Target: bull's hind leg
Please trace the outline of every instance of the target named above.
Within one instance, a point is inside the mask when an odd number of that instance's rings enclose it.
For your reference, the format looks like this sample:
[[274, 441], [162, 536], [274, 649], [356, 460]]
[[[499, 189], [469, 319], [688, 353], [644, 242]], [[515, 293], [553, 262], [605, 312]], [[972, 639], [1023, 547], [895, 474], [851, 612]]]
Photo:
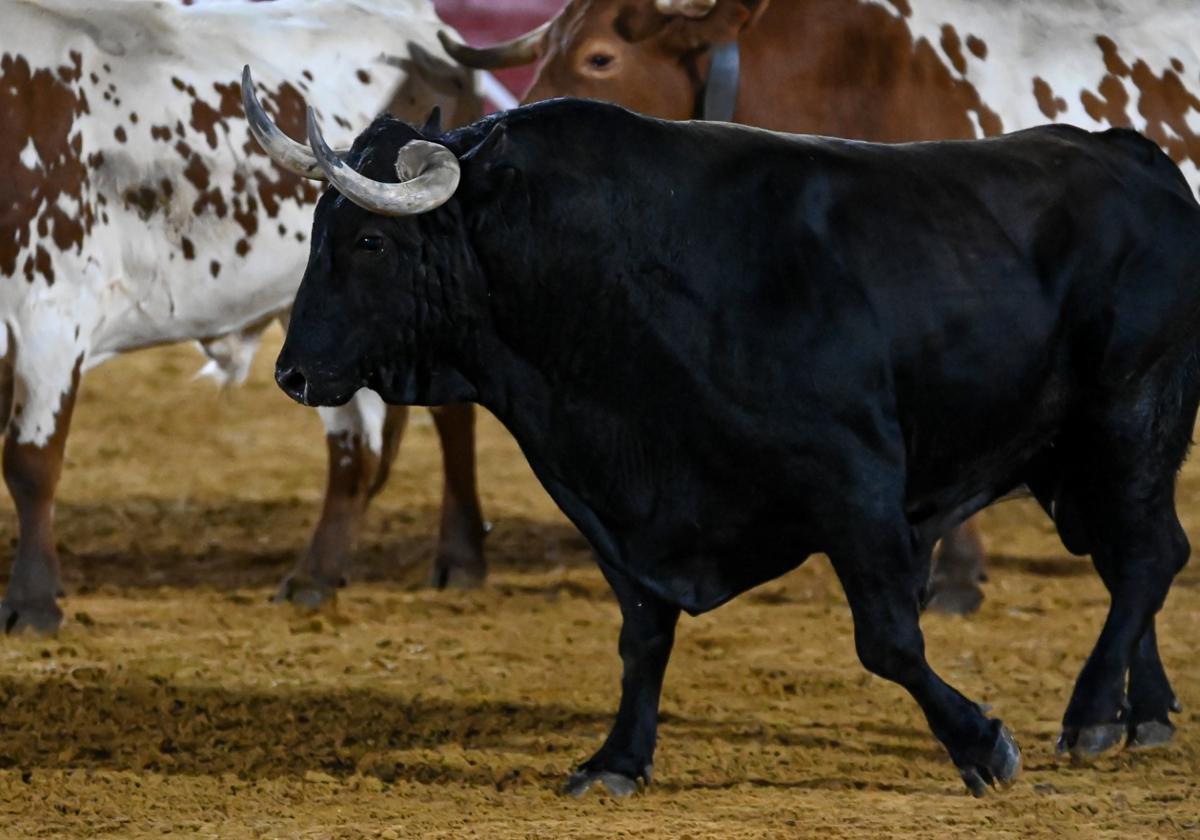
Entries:
[[639, 781], [650, 783], [657, 732], [659, 700], [665, 671], [671, 650], [679, 611], [622, 574], [600, 563], [620, 605], [623, 621], [619, 642], [619, 650], [623, 665], [621, 701], [614, 725], [600, 750], [573, 772], [567, 783], [566, 792], [580, 797], [599, 782], [614, 796], [626, 796], [637, 791]]
[[[1187, 366], [1146, 378], [1140, 393], [1121, 405], [1107, 407], [1076, 431], [1070, 445], [1072, 453], [1056, 503], [1056, 522], [1065, 542], [1085, 543], [1111, 596], [1109, 612], [1097, 643], [1082, 670], [1065, 714], [1059, 748], [1078, 758], [1096, 754], [1120, 743], [1128, 735], [1149, 745], [1170, 736], [1168, 713], [1176, 702], [1157, 653], [1153, 619], [1165, 599], [1174, 576], [1186, 564], [1191, 548], [1177, 516], [1174, 498], [1176, 472], [1184, 459], [1196, 411], [1197, 392]], [[1128, 697], [1126, 693], [1127, 675], [1131, 681]]]
[[345, 406], [319, 410], [327, 432], [328, 475], [322, 512], [307, 551], [283, 581], [275, 597], [276, 601], [288, 601], [303, 607], [314, 608], [332, 599], [339, 587], [344, 586], [350, 558], [369, 498], [380, 483], [378, 476], [382, 464], [388, 463], [402, 435], [408, 409], [400, 407], [387, 410], [380, 398], [372, 392], [362, 390]]
[[34, 346], [20, 347], [14, 373], [12, 406], [3, 453], [3, 474], [17, 511], [19, 534], [17, 549], [6, 594], [0, 606], [0, 625], [8, 634], [26, 629], [41, 633], [54, 633], [62, 623], [62, 612], [56, 601], [62, 593], [59, 563], [54, 534], [54, 499], [63, 464], [65, 446], [77, 391], [82, 360], [63, 355], [61, 345], [55, 345], [54, 352], [40, 353]]
[[483, 552], [483, 544], [486, 528], [482, 515], [476, 486], [475, 457], [474, 410], [471, 404], [457, 404], [431, 409], [441, 444], [444, 472], [443, 498], [438, 547], [433, 570], [434, 587], [472, 588], [481, 584], [486, 576], [486, 565]]
[[926, 662], [923, 636], [919, 624], [919, 603], [928, 566], [917, 556], [916, 540], [901, 512], [889, 518], [869, 517], [854, 523], [855, 534], [829, 556], [845, 591], [853, 615], [856, 648], [863, 665], [874, 674], [904, 686], [919, 704], [933, 733], [946, 748], [971, 793], [981, 797], [992, 784], [1006, 786], [1016, 778], [1021, 768], [1020, 750], [1002, 721], [987, 718], [979, 707], [941, 679]]
[[1168, 714], [1181, 712], [1182, 708], [1171, 686], [1159, 655], [1153, 620], [1150, 627], [1143, 635], [1135, 651], [1130, 671], [1129, 686], [1129, 746], [1147, 748], [1161, 745], [1171, 740], [1175, 729]]
[[[1163, 604], [1173, 577], [1186, 562], [1190, 547], [1174, 511], [1172, 480], [1146, 500], [1125, 496], [1122, 504], [1097, 504], [1092, 515], [1086, 517], [1093, 537], [1093, 559], [1111, 595], [1110, 610], [1098, 640], [1079, 677], [1064, 717], [1058, 748], [1079, 757], [1100, 753], [1120, 743], [1131, 730], [1136, 739], [1139, 726], [1147, 744], [1168, 735], [1150, 724], [1155, 723], [1170, 728], [1168, 716], [1174, 698], [1154, 648], [1153, 617]], [[1134, 682], [1127, 700], [1125, 679], [1130, 673]], [[1133, 698], [1139, 702], [1136, 711], [1128, 704]]]

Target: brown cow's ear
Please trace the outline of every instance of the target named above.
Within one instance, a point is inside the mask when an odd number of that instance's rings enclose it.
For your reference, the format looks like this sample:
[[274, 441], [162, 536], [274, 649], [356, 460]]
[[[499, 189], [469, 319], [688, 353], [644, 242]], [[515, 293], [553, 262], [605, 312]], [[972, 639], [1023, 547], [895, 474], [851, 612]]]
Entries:
[[755, 23], [769, 4], [770, 0], [722, 0], [705, 17], [696, 19], [676, 16], [670, 19], [664, 33], [664, 45], [672, 52], [686, 53], [706, 49], [716, 44], [734, 41], [746, 27]]
[[614, 21], [614, 28], [619, 37], [630, 43], [636, 43], [652, 36], [663, 30], [669, 24], [669, 19], [656, 10], [651, 2], [642, 0], [640, 2], [623, 6]]

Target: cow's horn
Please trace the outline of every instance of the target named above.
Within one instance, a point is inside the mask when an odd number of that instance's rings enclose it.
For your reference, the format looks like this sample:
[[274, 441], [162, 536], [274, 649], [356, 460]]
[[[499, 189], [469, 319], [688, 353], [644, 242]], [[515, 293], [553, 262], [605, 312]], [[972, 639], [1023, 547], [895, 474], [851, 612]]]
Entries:
[[543, 51], [545, 35], [554, 22], [553, 18], [541, 26], [513, 40], [486, 48], [474, 48], [457, 41], [443, 31], [438, 31], [438, 37], [446, 52], [460, 63], [468, 67], [484, 70], [502, 69], [530, 63], [539, 59]]
[[245, 65], [243, 70], [241, 86], [243, 106], [250, 130], [261, 147], [276, 164], [294, 174], [314, 180], [325, 180], [325, 175], [309, 147], [290, 138], [276, 125], [262, 107], [256, 95], [249, 65]]
[[318, 164], [329, 182], [348, 199], [371, 212], [389, 216], [408, 216], [428, 212], [442, 205], [453, 196], [460, 180], [460, 164], [453, 152], [439, 144], [418, 140], [411, 141], [400, 148], [395, 166], [400, 183], [388, 183], [375, 181], [356, 172], [331, 150], [322, 136], [314, 109], [309, 107], [307, 117], [307, 127], [309, 142]]
[[693, 18], [701, 18], [707, 16], [716, 5], [717, 0], [655, 0], [655, 8], [664, 15], [680, 15]]

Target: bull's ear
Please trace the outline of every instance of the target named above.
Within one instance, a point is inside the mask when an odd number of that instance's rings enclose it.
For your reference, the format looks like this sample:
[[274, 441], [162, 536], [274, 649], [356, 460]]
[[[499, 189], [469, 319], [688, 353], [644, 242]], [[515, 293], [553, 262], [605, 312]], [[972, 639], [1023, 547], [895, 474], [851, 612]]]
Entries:
[[442, 114], [440, 105], [434, 105], [428, 116], [422, 129], [421, 133], [427, 137], [439, 137], [442, 133], [442, 129], [441, 124]]
[[505, 122], [497, 122], [485, 138], [461, 157], [470, 181], [479, 198], [489, 199], [504, 193], [518, 176], [518, 168], [513, 158], [511, 142]]
[[502, 121], [497, 121], [485, 138], [467, 152], [461, 159], [465, 162], [469, 161], [487, 166], [496, 165], [506, 156], [510, 146], [506, 124]]

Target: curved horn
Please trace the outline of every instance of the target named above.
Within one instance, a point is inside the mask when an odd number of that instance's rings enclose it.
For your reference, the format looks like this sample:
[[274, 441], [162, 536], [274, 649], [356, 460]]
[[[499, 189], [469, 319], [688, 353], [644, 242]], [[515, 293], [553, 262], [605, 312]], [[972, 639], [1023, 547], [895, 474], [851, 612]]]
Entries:
[[375, 181], [360, 174], [347, 165], [326, 143], [320, 131], [314, 108], [308, 107], [307, 126], [309, 142], [316, 160], [329, 182], [347, 198], [359, 206], [374, 213], [390, 216], [409, 216], [428, 212], [442, 205], [453, 196], [460, 180], [460, 165], [456, 156], [447, 147], [425, 141], [411, 141], [400, 149], [395, 166], [400, 182], [395, 184]]
[[486, 48], [474, 48], [456, 41], [445, 32], [440, 30], [437, 37], [448, 54], [460, 63], [471, 68], [485, 70], [503, 69], [534, 62], [541, 57], [546, 33], [554, 22], [555, 17], [528, 33], [510, 41]]
[[664, 15], [680, 15], [693, 18], [701, 18], [707, 16], [715, 6], [718, 0], [655, 0], [655, 8]]
[[313, 180], [325, 180], [325, 176], [311, 150], [306, 146], [292, 139], [282, 132], [262, 107], [256, 95], [249, 65], [244, 65], [241, 84], [243, 106], [250, 130], [261, 147], [276, 164], [294, 174]]
[[[241, 85], [243, 106], [251, 132], [261, 147], [276, 164], [295, 175], [314, 180], [325, 181], [325, 175], [309, 147], [290, 138], [277, 126], [262, 107], [255, 92], [249, 65], [244, 65]], [[339, 158], [343, 158], [349, 149], [340, 149], [333, 153]]]

